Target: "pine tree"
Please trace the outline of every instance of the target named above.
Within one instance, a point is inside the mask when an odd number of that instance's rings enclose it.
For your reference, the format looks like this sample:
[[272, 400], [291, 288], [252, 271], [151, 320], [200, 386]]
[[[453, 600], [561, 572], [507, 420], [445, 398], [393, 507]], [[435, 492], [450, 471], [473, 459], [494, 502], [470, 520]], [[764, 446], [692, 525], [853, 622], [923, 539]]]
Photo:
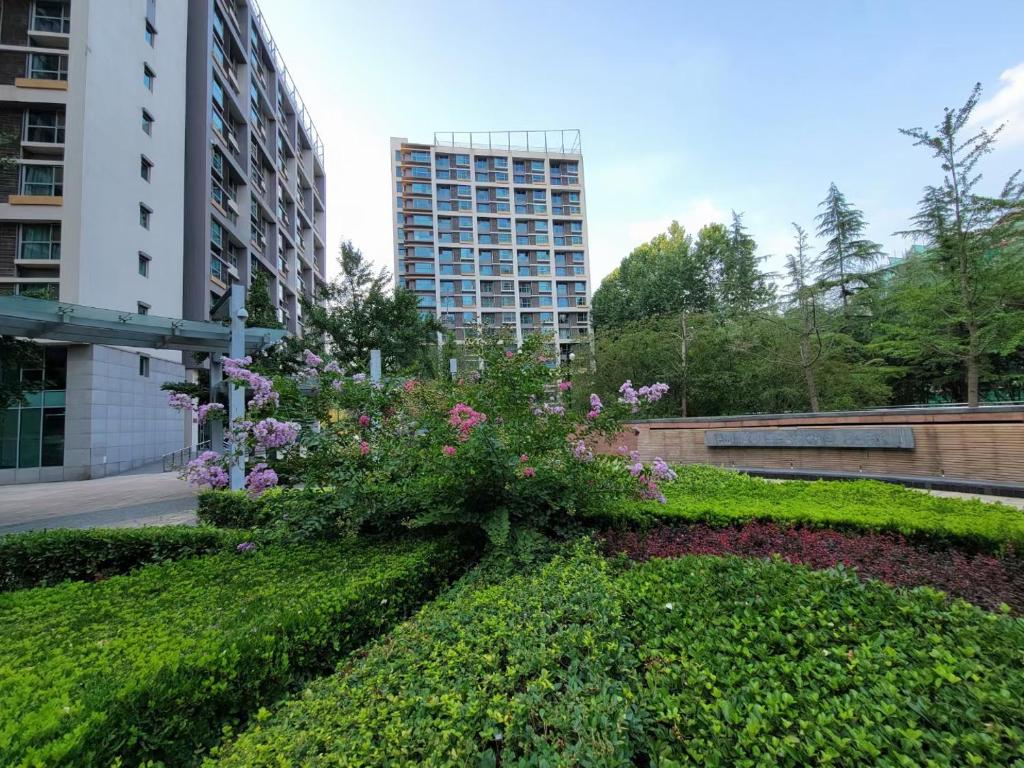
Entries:
[[822, 277], [838, 288], [845, 315], [849, 309], [848, 300], [859, 282], [858, 275], [875, 266], [883, 256], [882, 246], [865, 238], [866, 223], [862, 212], [850, 204], [833, 182], [829, 188], [827, 196], [819, 205], [824, 211], [815, 218], [818, 223], [817, 235], [827, 241], [821, 256]]
[[726, 233], [726, 247], [720, 251], [720, 260], [717, 271], [719, 309], [727, 314], [748, 313], [770, 304], [774, 298], [774, 290], [758, 266], [761, 259], [756, 256], [756, 242], [748, 233], [742, 221], [742, 215], [733, 211], [731, 224]]
[[818, 267], [817, 261], [810, 254], [806, 230], [793, 222], [795, 233], [795, 253], [786, 256], [786, 270], [789, 278], [787, 298], [791, 309], [795, 311], [799, 344], [799, 365], [805, 381], [811, 412], [819, 412], [818, 388], [816, 376], [816, 366], [822, 355], [822, 337], [818, 312], [818, 287], [814, 278]]
[[246, 308], [248, 315], [246, 322], [247, 327], [253, 327], [279, 329], [283, 327], [277, 317], [277, 312], [271, 297], [268, 276], [265, 270], [259, 267], [255, 267], [255, 272], [252, 277], [246, 301]]

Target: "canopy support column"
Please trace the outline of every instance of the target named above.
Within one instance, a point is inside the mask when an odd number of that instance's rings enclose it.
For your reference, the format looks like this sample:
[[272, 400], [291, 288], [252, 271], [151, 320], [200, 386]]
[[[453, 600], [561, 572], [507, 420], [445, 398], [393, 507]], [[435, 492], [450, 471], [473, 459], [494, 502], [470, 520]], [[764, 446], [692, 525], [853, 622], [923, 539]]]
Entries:
[[[235, 282], [230, 289], [229, 311], [230, 319], [230, 335], [229, 348], [231, 358], [239, 359], [245, 356], [245, 321], [248, 316], [245, 306], [245, 287]], [[232, 444], [233, 455], [230, 471], [230, 490], [242, 490], [244, 483], [246, 456], [244, 446]], [[229, 390], [229, 405], [230, 423], [242, 421], [245, 415], [245, 389], [232, 381]]]

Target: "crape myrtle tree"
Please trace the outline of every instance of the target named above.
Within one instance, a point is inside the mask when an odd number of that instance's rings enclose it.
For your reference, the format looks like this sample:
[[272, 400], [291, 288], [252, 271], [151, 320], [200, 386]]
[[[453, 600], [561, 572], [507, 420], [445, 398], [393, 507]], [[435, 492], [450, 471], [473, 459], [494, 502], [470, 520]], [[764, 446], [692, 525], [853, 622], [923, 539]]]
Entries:
[[932, 152], [943, 172], [940, 184], [926, 186], [911, 228], [904, 233], [922, 241], [926, 248], [899, 271], [890, 298], [890, 313], [879, 348], [897, 359], [913, 362], [923, 356], [956, 367], [963, 382], [968, 406], [979, 405], [981, 381], [993, 372], [992, 358], [1017, 355], [1024, 343], [1024, 186], [1015, 172], [995, 196], [981, 195], [978, 163], [991, 152], [1001, 129], [970, 128], [970, 119], [982, 92], [978, 83], [962, 107], [946, 110], [933, 132], [922, 128], [901, 129], [902, 133]]

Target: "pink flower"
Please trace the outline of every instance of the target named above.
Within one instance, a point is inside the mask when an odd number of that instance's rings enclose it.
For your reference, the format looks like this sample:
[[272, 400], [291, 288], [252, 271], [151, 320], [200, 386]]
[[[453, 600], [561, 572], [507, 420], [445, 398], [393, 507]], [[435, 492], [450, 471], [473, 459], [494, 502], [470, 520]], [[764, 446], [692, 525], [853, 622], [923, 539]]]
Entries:
[[505, 353], [506, 358], [510, 359], [514, 357], [515, 353], [511, 350], [507, 350]]
[[365, 440], [360, 442], [359, 447], [360, 451], [360, 455], [363, 456], [367, 455], [370, 451], [370, 444]]
[[595, 410], [592, 410], [587, 413], [586, 417], [588, 420], [592, 420], [596, 419], [599, 415], [599, 411]]
[[559, 381], [558, 386], [559, 390], [563, 392], [567, 391], [571, 389], [572, 385], [571, 381]]
[[196, 458], [188, 463], [183, 473], [184, 478], [191, 484], [197, 486], [207, 486], [211, 488], [225, 488], [229, 483], [229, 474], [220, 463], [221, 457], [213, 451], [205, 451]]
[[445, 445], [442, 449], [443, 452], [446, 456], [451, 457], [455, 456], [457, 449], [453, 446], [449, 445]]
[[519, 459], [520, 463], [526, 463], [529, 459], [528, 455], [524, 453], [524, 454], [520, 455]]
[[464, 403], [458, 403], [450, 410], [449, 424], [454, 427], [459, 431], [459, 440], [462, 441], [468, 440], [471, 430], [476, 426], [486, 421], [486, 415], [476, 411], [470, 406]]
[[252, 426], [252, 434], [258, 446], [263, 449], [274, 449], [287, 447], [295, 443], [299, 438], [300, 427], [297, 423], [280, 421], [270, 416]]
[[361, 427], [365, 427], [369, 426], [371, 421], [369, 416], [366, 414], [362, 414], [359, 418], [359, 424]]
[[224, 415], [225, 409], [223, 405], [219, 403], [209, 403], [199, 406], [197, 414], [198, 423], [203, 424], [212, 415], [216, 416], [219, 418]]
[[169, 395], [168, 400], [168, 406], [177, 410], [188, 410], [190, 411], [194, 409], [194, 403], [193, 399], [189, 394], [174, 392]]
[[535, 468], [531, 467], [525, 467], [523, 470], [523, 477], [534, 477], [536, 473]]
[[417, 381], [413, 379], [408, 379], [403, 384], [403, 388], [406, 393], [411, 392], [417, 385]]

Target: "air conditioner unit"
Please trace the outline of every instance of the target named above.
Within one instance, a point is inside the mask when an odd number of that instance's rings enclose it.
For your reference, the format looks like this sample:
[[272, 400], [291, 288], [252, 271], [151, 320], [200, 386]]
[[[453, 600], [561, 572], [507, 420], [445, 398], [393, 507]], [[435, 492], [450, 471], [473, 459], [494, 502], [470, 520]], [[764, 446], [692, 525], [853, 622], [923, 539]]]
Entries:
[[227, 271], [231, 278], [236, 281], [240, 279], [240, 276], [237, 267], [228, 265]]
[[233, 199], [229, 198], [227, 200], [227, 207], [235, 213], [237, 214], [239, 213], [239, 209], [236, 203]]

